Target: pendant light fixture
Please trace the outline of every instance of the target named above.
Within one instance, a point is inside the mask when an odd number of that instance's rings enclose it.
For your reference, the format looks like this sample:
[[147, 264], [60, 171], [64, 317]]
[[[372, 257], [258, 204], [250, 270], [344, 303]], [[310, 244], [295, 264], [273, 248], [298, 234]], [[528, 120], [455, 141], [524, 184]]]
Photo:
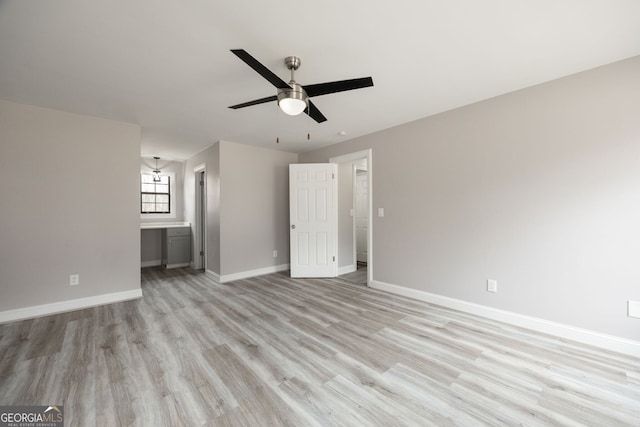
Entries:
[[156, 182], [160, 182], [161, 180], [160, 175], [161, 171], [158, 168], [158, 161], [160, 158], [158, 157], [154, 157], [155, 161], [155, 170], [152, 171], [153, 175], [153, 181]]

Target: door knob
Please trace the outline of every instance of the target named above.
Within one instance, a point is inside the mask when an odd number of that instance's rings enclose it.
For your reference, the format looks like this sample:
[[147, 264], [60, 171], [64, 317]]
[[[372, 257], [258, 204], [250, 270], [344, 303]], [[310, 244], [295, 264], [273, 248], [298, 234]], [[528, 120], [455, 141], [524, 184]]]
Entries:
[[292, 230], [293, 229], [297, 228], [296, 227], [295, 224], [291, 225]]

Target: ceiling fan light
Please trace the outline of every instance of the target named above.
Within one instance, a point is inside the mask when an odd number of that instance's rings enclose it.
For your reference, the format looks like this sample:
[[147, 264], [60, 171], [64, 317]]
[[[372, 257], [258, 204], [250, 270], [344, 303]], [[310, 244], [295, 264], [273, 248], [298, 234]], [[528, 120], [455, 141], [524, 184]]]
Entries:
[[285, 114], [293, 116], [301, 114], [307, 107], [307, 95], [303, 88], [292, 79], [289, 83], [292, 89], [281, 89], [278, 93], [278, 104], [280, 108]]
[[281, 109], [284, 113], [288, 115], [295, 116], [300, 114], [307, 108], [306, 102], [301, 99], [286, 97], [288, 98], [283, 98], [279, 100], [279, 105]]

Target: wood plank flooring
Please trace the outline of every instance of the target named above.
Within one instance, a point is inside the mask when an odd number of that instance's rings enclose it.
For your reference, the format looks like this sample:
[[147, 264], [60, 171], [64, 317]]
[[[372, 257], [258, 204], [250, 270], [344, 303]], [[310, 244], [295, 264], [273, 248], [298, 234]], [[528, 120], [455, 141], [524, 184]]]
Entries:
[[357, 284], [366, 285], [368, 280], [367, 275], [367, 265], [362, 263], [358, 263], [357, 269], [356, 271], [339, 276], [339, 278]]
[[154, 268], [143, 270], [143, 299], [35, 319], [0, 325], [0, 405], [64, 405], [67, 426], [450, 426], [640, 426], [640, 359], [609, 352], [424, 303], [376, 291], [343, 279], [290, 279], [284, 274], [274, 274], [221, 285], [190, 269], [164, 270]]

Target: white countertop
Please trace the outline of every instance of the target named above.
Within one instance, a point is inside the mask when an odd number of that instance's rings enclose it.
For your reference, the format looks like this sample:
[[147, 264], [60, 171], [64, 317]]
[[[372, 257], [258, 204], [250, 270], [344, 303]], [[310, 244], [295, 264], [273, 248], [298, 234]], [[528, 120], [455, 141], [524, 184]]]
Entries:
[[150, 222], [148, 223], [141, 223], [140, 226], [141, 230], [148, 229], [160, 229], [173, 228], [186, 227], [190, 227], [190, 222]]

